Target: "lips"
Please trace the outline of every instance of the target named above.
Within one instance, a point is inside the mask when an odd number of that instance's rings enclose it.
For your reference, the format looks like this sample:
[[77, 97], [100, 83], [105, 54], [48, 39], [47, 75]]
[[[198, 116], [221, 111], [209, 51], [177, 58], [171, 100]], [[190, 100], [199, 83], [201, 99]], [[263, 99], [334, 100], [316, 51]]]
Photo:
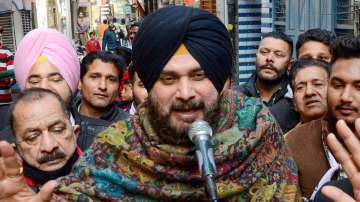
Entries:
[[342, 107], [338, 108], [338, 111], [343, 114], [346, 115], [346, 114], [350, 114], [356, 111], [354, 108], [346, 107]]
[[336, 109], [338, 111], [343, 115], [346, 116], [351, 114], [355, 112], [356, 114], [357, 110], [355, 107], [350, 106], [346, 106], [342, 105], [343, 106], [337, 106]]
[[305, 104], [307, 106], [312, 106], [312, 105], [320, 103], [320, 101], [318, 100], [308, 100], [310, 101], [306, 101]]
[[106, 98], [109, 97], [105, 94], [97, 93], [93, 94], [97, 97], [102, 98]]
[[269, 70], [276, 71], [276, 69], [270, 64], [266, 65], [260, 66], [260, 69], [263, 70]]
[[191, 109], [187, 110], [173, 110], [172, 112], [176, 117], [178, 119], [185, 122], [191, 123], [197, 119], [198, 117], [199, 119], [200, 110], [198, 109]]
[[63, 161], [63, 159], [57, 159], [47, 162], [45, 163], [50, 166], [51, 165], [56, 165]]

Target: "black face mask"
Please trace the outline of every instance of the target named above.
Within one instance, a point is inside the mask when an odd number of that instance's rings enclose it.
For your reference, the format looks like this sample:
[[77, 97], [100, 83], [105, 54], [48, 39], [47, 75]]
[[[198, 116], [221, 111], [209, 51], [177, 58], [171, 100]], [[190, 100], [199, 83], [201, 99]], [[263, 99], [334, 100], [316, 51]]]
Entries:
[[24, 176], [29, 178], [35, 181], [36, 183], [43, 184], [51, 180], [53, 180], [59, 177], [69, 174], [74, 164], [77, 160], [79, 157], [79, 155], [76, 150], [73, 155], [62, 168], [59, 169], [54, 171], [42, 171], [30, 165], [23, 159]]

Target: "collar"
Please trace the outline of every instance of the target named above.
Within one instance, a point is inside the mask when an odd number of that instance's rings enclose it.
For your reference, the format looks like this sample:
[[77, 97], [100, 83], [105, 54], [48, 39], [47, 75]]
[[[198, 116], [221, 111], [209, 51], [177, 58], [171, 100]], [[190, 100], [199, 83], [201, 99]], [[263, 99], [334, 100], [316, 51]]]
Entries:
[[[99, 119], [100, 119], [112, 122], [113, 121], [115, 120], [119, 112], [119, 111], [114, 103], [112, 103], [111, 106], [108, 107], [105, 112]], [[82, 100], [81, 96], [77, 96], [75, 100], [74, 98], [73, 110], [76, 114], [75, 116], [75, 120], [81, 119], [81, 117], [85, 117], [94, 119], [98, 119], [96, 118], [88, 117], [80, 113], [81, 104], [81, 100]]]
[[[269, 101], [270, 102], [264, 102], [266, 105], [271, 106], [276, 103], [281, 99], [285, 97], [288, 98], [292, 99], [293, 98], [293, 94], [291, 88], [289, 84], [289, 79], [287, 75], [286, 78], [283, 79], [282, 84], [278, 90], [273, 94]], [[257, 76], [256, 75], [256, 71], [250, 78], [248, 82], [246, 83], [244, 87], [246, 91], [246, 94], [252, 97], [260, 97], [260, 93], [257, 88], [256, 85]]]
[[129, 113], [130, 115], [134, 115], [136, 112], [135, 101], [133, 101], [130, 108]]
[[111, 105], [112, 106], [109, 106], [105, 112], [100, 118], [101, 119], [110, 121], [114, 120], [115, 116], [116, 117], [118, 113], [118, 111], [115, 105], [114, 104], [113, 102]]

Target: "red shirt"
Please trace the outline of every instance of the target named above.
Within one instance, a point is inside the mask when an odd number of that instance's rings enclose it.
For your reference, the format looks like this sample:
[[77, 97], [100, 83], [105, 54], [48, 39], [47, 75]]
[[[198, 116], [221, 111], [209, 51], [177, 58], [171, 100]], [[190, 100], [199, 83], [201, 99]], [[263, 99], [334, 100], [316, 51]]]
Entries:
[[96, 39], [91, 39], [87, 41], [85, 49], [86, 49], [86, 53], [88, 54], [92, 52], [100, 51], [101, 49], [101, 47], [99, 41]]

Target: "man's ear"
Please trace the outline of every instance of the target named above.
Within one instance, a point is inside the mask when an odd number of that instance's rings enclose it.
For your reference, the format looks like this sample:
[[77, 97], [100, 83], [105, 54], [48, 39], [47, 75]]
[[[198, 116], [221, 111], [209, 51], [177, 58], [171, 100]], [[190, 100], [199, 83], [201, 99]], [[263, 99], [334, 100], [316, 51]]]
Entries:
[[290, 60], [287, 67], [288, 71], [290, 72], [293, 62], [293, 60], [291, 58]]
[[294, 106], [294, 110], [297, 112], [298, 112], [297, 105], [296, 107], [296, 103], [297, 102], [293, 101]]
[[78, 90], [81, 91], [82, 85], [81, 79], [78, 84]]
[[73, 127], [73, 131], [77, 139], [79, 137], [80, 133], [80, 126], [78, 125], [74, 125]]
[[225, 81], [224, 86], [221, 92], [225, 91], [226, 90], [231, 89], [231, 78], [230, 80], [229, 78]]

